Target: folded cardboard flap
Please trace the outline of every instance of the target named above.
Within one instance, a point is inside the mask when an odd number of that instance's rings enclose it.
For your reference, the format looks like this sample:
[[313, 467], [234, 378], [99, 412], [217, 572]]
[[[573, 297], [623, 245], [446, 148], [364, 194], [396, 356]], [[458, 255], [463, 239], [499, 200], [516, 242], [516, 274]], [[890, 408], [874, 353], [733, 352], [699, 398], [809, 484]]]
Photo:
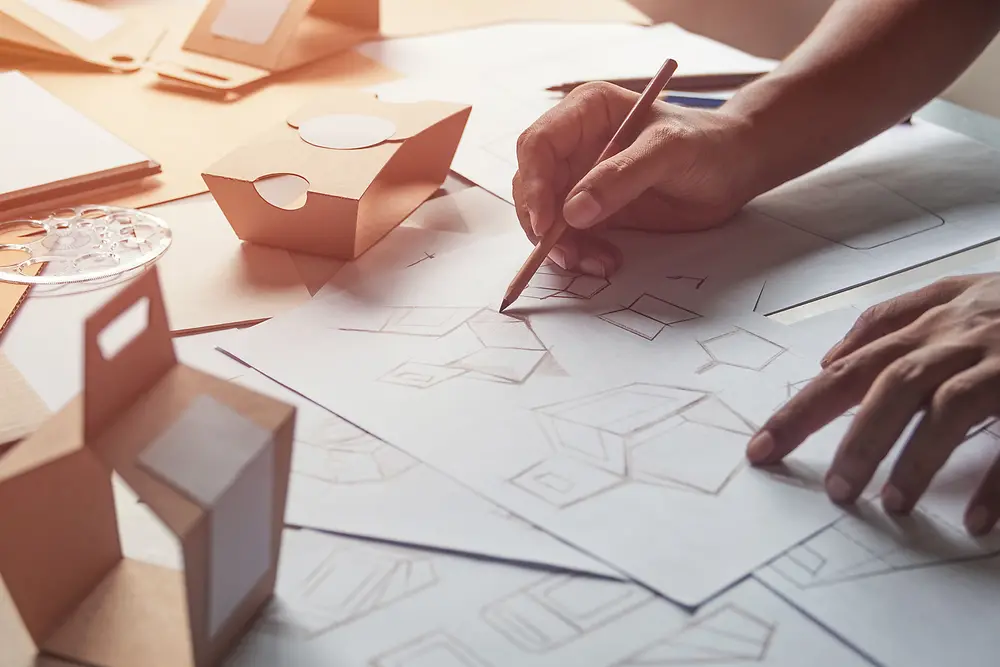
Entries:
[[116, 13], [78, 0], [4, 0], [0, 5], [0, 45], [23, 50], [36, 54], [46, 54], [74, 59], [113, 70], [136, 71], [141, 67], [166, 32], [162, 26], [127, 18]]
[[[0, 532], [7, 547], [0, 551], [0, 573], [31, 637], [43, 653], [98, 667], [204, 667], [220, 663], [273, 593], [290, 469], [295, 407], [181, 365], [174, 354], [154, 266], [86, 321], [85, 391], [0, 460]], [[116, 472], [180, 541], [184, 557], [183, 573], [124, 558], [121, 551], [111, 481]], [[149, 303], [146, 328], [115, 354], [102, 349], [98, 334], [145, 299]]]
[[377, 35], [379, 26], [379, 0], [275, 0], [265, 3], [255, 0], [210, 0], [195, 23], [181, 49], [168, 58], [153, 64], [157, 72], [162, 77], [217, 90], [237, 90], [267, 77], [349, 49]]
[[253, 142], [232, 152], [203, 173], [203, 178], [236, 234], [245, 241], [346, 260], [356, 259], [440, 188], [446, 177], [470, 113], [470, 106], [440, 102], [395, 104], [380, 101], [371, 93], [339, 89], [291, 114], [286, 122], [267, 131]]

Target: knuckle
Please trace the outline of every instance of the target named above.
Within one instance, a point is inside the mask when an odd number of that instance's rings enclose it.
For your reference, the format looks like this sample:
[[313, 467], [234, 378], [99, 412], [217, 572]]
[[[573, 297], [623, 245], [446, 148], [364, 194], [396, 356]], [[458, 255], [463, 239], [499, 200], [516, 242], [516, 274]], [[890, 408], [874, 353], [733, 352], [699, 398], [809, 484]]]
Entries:
[[935, 393], [932, 400], [932, 410], [939, 415], [946, 415], [965, 410], [975, 399], [979, 389], [979, 384], [960, 378], [955, 378], [942, 385]]
[[520, 133], [515, 144], [518, 157], [523, 155], [521, 154], [529, 153], [534, 149], [538, 141], [538, 132], [536, 127], [532, 125]]
[[817, 379], [829, 381], [836, 381], [842, 378], [850, 376], [853, 372], [856, 364], [849, 358], [845, 357], [836, 360], [821, 372]]
[[908, 357], [904, 357], [895, 361], [884, 370], [882, 374], [882, 382], [892, 388], [904, 386], [919, 380], [924, 376], [927, 370], [926, 366], [922, 361]]
[[585, 102], [590, 100], [607, 98], [619, 92], [619, 88], [611, 83], [602, 81], [595, 81], [586, 83], [575, 88], [567, 95], [566, 99], [580, 100]]

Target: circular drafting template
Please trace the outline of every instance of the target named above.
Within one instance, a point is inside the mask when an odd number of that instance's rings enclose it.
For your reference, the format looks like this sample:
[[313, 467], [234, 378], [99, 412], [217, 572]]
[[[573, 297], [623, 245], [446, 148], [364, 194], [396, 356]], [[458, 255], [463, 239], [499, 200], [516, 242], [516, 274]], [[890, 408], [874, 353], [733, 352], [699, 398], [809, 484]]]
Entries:
[[299, 130], [300, 137], [308, 143], [322, 148], [347, 150], [371, 147], [390, 139], [396, 133], [396, 125], [391, 121], [380, 117], [364, 115], [333, 114], [312, 118], [302, 123]]
[[[0, 281], [33, 285], [54, 285], [106, 279], [134, 270], [152, 262], [162, 255], [171, 244], [171, 233], [165, 222], [147, 213], [135, 210], [102, 206], [83, 206], [58, 210], [46, 218], [17, 220], [0, 224], [0, 276]], [[27, 269], [42, 264], [43, 270], [37, 276]]]

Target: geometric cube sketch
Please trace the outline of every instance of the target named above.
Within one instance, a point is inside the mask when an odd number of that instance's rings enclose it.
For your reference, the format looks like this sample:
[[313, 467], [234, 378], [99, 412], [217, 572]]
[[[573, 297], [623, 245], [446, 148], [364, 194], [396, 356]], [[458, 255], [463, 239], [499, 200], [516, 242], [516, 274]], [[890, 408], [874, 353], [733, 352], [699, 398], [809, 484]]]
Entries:
[[740, 328], [733, 330], [698, 343], [712, 360], [696, 371], [699, 375], [721, 364], [753, 371], [761, 371], [787, 351], [787, 349], [757, 335]]
[[[475, 349], [444, 363], [433, 363], [417, 361], [405, 362], [379, 379], [383, 382], [424, 389], [458, 377], [507, 384], [522, 384], [536, 371], [550, 353], [532, 329], [527, 319], [494, 312], [488, 309], [481, 309], [470, 315], [459, 326], [463, 327], [471, 334]], [[459, 328], [455, 326], [449, 333]]]
[[710, 392], [648, 383], [633, 383], [587, 396], [537, 408], [533, 411], [555, 454], [512, 477], [511, 483], [557, 507], [564, 508], [603, 493], [627, 481], [710, 495], [718, 495], [744, 465], [746, 443], [757, 429]]
[[590, 299], [609, 286], [609, 282], [603, 278], [567, 271], [550, 261], [546, 261], [534, 275], [522, 294], [526, 298], [542, 300], [550, 298], [569, 299]]
[[484, 621], [521, 650], [531, 653], [544, 653], [564, 646], [618, 619], [622, 618], [655, 599], [654, 595], [639, 586], [614, 581], [567, 575], [551, 575], [505, 598], [486, 606], [480, 613]]
[[428, 556], [366, 546], [334, 546], [316, 554], [309, 568], [303, 569], [300, 564], [287, 564], [281, 574], [296, 583], [282, 591], [280, 600], [269, 608], [265, 624], [277, 632], [290, 631], [311, 638], [348, 624], [435, 586], [438, 580], [432, 559]]
[[467, 321], [478, 309], [466, 307], [388, 307], [379, 312], [366, 314], [367, 320], [363, 322], [356, 322], [351, 326], [339, 326], [339, 330], [373, 333], [385, 333], [406, 335], [440, 337], [446, 335]]
[[335, 484], [362, 484], [388, 481], [420, 465], [417, 459], [369, 434], [336, 416], [328, 415], [320, 424], [296, 438], [292, 469], [295, 473], [323, 480]]
[[[815, 377], [793, 382], [786, 382], [785, 391], [785, 396], [773, 409], [775, 411], [782, 407], [815, 379]], [[856, 415], [856, 408], [850, 408], [843, 413], [836, 419], [851, 418]]]
[[453, 636], [443, 631], [436, 631], [420, 637], [375, 658], [370, 663], [371, 667], [489, 667], [488, 663], [478, 656], [467, 646]]
[[613, 325], [652, 342], [666, 327], [700, 318], [698, 314], [649, 294], [643, 294], [627, 307], [599, 315], [600, 319]]
[[994, 534], [978, 539], [969, 536], [966, 531], [929, 512], [918, 509], [908, 517], [890, 517], [876, 507], [877, 501], [867, 500], [860, 502], [857, 514], [847, 514], [829, 527], [793, 548], [771, 563], [770, 569], [800, 588], [805, 589], [853, 581], [888, 573], [993, 557], [1000, 554], [1000, 535]]
[[694, 620], [679, 632], [669, 637], [658, 641], [616, 664], [616, 667], [639, 667], [744, 663], [751, 662], [763, 662], [777, 627], [732, 604], [722, 607]]

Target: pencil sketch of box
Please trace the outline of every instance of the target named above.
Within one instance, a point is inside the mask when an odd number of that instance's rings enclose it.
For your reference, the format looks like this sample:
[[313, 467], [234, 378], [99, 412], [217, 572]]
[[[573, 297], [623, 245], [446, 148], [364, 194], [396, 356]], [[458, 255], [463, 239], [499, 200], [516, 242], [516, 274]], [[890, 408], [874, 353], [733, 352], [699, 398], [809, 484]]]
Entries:
[[[0, 460], [0, 529], [5, 545], [0, 551], [0, 576], [40, 653], [99, 667], [206, 667], [218, 664], [238, 640], [274, 590], [289, 475], [295, 411], [291, 406], [177, 363], [156, 272], [153, 267], [87, 320], [85, 339], [85, 382], [83, 394]], [[179, 541], [184, 560], [183, 572], [126, 558], [122, 551], [112, 490], [112, 473], [116, 473]], [[136, 314], [145, 327], [123, 346], [115, 346], [105, 335]]]
[[446, 177], [471, 111], [470, 106], [439, 102], [392, 104], [379, 101], [373, 94], [349, 90], [336, 91], [291, 115], [286, 121], [215, 163], [202, 176], [237, 235], [245, 241], [350, 261], [365, 252], [437, 191]]
[[554, 451], [554, 455], [522, 472], [510, 481], [517, 486], [558, 507], [565, 507], [598, 495], [625, 483], [640, 483], [709, 495], [719, 495], [744, 464], [746, 443], [755, 431], [753, 426], [711, 392], [645, 383], [634, 383], [575, 399], [536, 408], [534, 412]]

